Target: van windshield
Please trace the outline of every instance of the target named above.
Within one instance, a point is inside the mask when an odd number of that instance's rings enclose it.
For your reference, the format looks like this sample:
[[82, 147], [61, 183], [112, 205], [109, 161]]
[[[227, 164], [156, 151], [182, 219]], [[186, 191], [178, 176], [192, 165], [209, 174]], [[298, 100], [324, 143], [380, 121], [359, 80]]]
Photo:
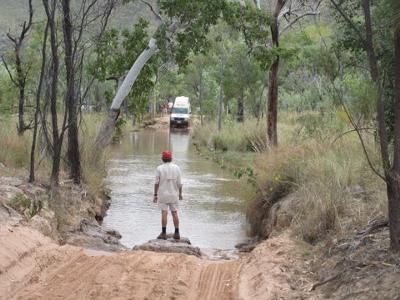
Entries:
[[186, 108], [177, 107], [173, 107], [172, 109], [172, 113], [177, 114], [188, 114], [188, 109]]

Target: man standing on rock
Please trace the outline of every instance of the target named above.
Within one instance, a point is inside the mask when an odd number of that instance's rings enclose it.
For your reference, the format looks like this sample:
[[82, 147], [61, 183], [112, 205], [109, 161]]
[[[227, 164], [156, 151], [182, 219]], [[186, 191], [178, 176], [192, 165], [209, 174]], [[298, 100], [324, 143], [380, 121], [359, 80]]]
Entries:
[[158, 238], [159, 239], [167, 239], [166, 229], [167, 225], [168, 209], [171, 211], [175, 228], [174, 239], [179, 240], [180, 238], [179, 228], [178, 207], [179, 200], [182, 200], [182, 192], [181, 173], [180, 169], [176, 164], [172, 163], [172, 153], [168, 151], [164, 151], [162, 154], [162, 158], [163, 164], [158, 166], [156, 172], [156, 179], [154, 189], [154, 197], [153, 202], [158, 204], [162, 213], [161, 224], [162, 222], [162, 231]]

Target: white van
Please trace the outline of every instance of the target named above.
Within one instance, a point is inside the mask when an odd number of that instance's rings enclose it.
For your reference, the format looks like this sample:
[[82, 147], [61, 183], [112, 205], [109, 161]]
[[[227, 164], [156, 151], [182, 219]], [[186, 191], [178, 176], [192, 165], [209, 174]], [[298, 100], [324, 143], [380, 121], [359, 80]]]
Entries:
[[179, 126], [185, 127], [189, 127], [189, 123], [191, 111], [190, 103], [189, 98], [184, 96], [179, 96], [181, 97], [176, 97], [173, 106], [171, 110], [170, 121], [170, 127]]

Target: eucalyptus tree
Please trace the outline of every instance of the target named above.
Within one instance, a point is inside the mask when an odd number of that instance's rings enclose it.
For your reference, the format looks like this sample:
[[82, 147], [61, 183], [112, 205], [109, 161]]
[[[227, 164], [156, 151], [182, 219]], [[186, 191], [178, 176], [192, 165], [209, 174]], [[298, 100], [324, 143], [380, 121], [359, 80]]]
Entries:
[[[399, 181], [400, 173], [400, 4], [398, 1], [392, 0], [393, 10], [394, 39], [395, 57], [394, 73], [395, 73], [394, 87], [395, 91], [395, 129], [394, 158], [391, 175], [392, 183], [388, 187], [389, 205], [389, 214], [390, 222], [395, 221], [395, 226], [391, 226], [391, 247], [400, 252], [400, 184], [400, 179]], [[394, 195], [390, 198], [390, 191]]]
[[[96, 0], [81, 0], [77, 9], [71, 9], [72, 0], [61, 0], [62, 14], [62, 23], [64, 47], [65, 54], [64, 58], [66, 74], [66, 84], [67, 86], [65, 99], [66, 107], [68, 111], [68, 147], [67, 152], [68, 164], [70, 171], [70, 176], [76, 184], [80, 184], [81, 180], [81, 164], [79, 144], [78, 115], [82, 102], [91, 86], [93, 78], [87, 84], [85, 91], [81, 95], [83, 76], [83, 66], [86, 62], [85, 55], [88, 50], [88, 44], [92, 38], [98, 39], [102, 37], [108, 23], [109, 18], [116, 4], [116, 0], [108, 0], [104, 1]], [[85, 36], [92, 30], [95, 30], [95, 35], [89, 35], [89, 40], [85, 40]], [[97, 31], [94, 26], [98, 27]]]
[[210, 57], [201, 54], [195, 56], [191, 59], [191, 63], [185, 69], [185, 82], [187, 87], [192, 93], [196, 100], [199, 107], [200, 121], [201, 125], [203, 125], [204, 107], [203, 103], [206, 86], [205, 87], [206, 75], [210, 67], [209, 65]]
[[60, 66], [60, 58], [58, 38], [57, 17], [57, 0], [42, 0], [46, 15], [49, 31], [50, 55], [50, 66], [47, 78], [49, 85], [46, 94], [46, 102], [50, 104], [51, 126], [51, 140], [47, 135], [47, 129], [45, 120], [42, 121], [44, 125], [45, 133], [51, 149], [52, 159], [52, 167], [50, 180], [53, 187], [58, 186], [59, 182], [59, 177], [62, 147], [66, 126], [67, 114], [65, 110], [64, 114], [61, 129], [60, 129], [57, 112], [57, 102]]
[[[267, 118], [267, 138], [271, 146], [277, 146], [278, 142], [277, 127], [279, 78], [278, 77], [281, 58], [289, 55], [288, 51], [280, 46], [280, 39], [283, 34], [292, 28], [303, 19], [308, 16], [315, 16], [319, 14], [319, 8], [322, 0], [271, 0], [266, 1], [266, 5], [262, 5], [261, 1], [250, 1], [240, 0], [240, 5], [247, 8], [250, 7], [247, 12], [238, 17], [242, 24], [240, 28], [251, 50], [261, 63], [264, 68], [269, 71], [268, 87]], [[254, 23], [257, 18], [264, 21], [260, 24]], [[254, 13], [256, 9], [259, 13]]]
[[[387, 1], [383, 0], [375, 2], [368, 0], [344, 1], [330, 0], [332, 7], [337, 13], [337, 18], [341, 23], [341, 30], [346, 33], [340, 39], [342, 46], [354, 51], [354, 57], [361, 64], [367, 65], [370, 79], [376, 91], [376, 122], [382, 166], [380, 168], [373, 165], [364, 145], [364, 141], [357, 123], [352, 118], [348, 113], [352, 125], [356, 131], [362, 145], [368, 162], [372, 170], [385, 182], [387, 189], [389, 221], [391, 248], [396, 251], [400, 251], [400, 78], [400, 28], [398, 18], [400, 9], [397, 1]], [[388, 26], [381, 27], [381, 23], [390, 25], [391, 29], [388, 33]], [[392, 65], [387, 63], [393, 61]], [[392, 92], [394, 88], [394, 97]]]
[[[111, 81], [115, 82], [115, 92], [117, 92], [120, 83], [123, 79], [125, 75], [140, 54], [147, 45], [149, 38], [148, 32], [149, 22], [140, 18], [131, 30], [125, 29], [121, 31], [114, 29], [108, 30], [98, 42], [91, 62], [88, 67], [90, 73], [100, 82]], [[126, 113], [131, 110], [135, 118], [140, 117], [148, 103], [148, 97], [154, 87], [155, 83], [154, 79], [156, 75], [159, 59], [158, 55], [154, 55], [143, 67], [135, 83], [135, 89], [130, 90], [124, 100]]]
[[[59, 182], [59, 176], [64, 137], [67, 133], [68, 138], [67, 155], [67, 161], [70, 172], [70, 176], [74, 183], [79, 184], [81, 180], [81, 168], [79, 146], [78, 116], [83, 98], [85, 98], [93, 80], [89, 80], [85, 88], [83, 82], [83, 67], [86, 55], [91, 46], [91, 39], [100, 38], [107, 25], [109, 17], [115, 5], [115, 0], [82, 0], [75, 6], [71, 5], [71, 0], [42, 0], [48, 26], [50, 53], [48, 73], [45, 79], [48, 86], [45, 95], [45, 107], [50, 106], [51, 130], [47, 129], [47, 110], [41, 114], [43, 131], [52, 155], [52, 165], [51, 180], [52, 186], [57, 186]], [[60, 80], [65, 73], [66, 82], [66, 92], [63, 100], [64, 108], [61, 124], [59, 124], [59, 112]], [[59, 48], [63, 42], [64, 52]], [[59, 34], [62, 28], [62, 38]], [[64, 58], [64, 64], [60, 63]], [[95, 37], [92, 36], [95, 31]]]
[[23, 46], [26, 39], [32, 27], [33, 21], [33, 13], [32, 0], [27, 0], [29, 14], [28, 21], [24, 21], [21, 26], [21, 30], [18, 35], [13, 34], [9, 31], [7, 34], [8, 39], [12, 42], [14, 49], [13, 58], [13, 67], [15, 67], [15, 75], [12, 69], [3, 54], [1, 57], [2, 61], [8, 73], [10, 80], [19, 91], [18, 104], [18, 122], [17, 129], [19, 135], [22, 135], [26, 130], [31, 128], [30, 124], [26, 124], [24, 116], [25, 112], [26, 92], [26, 88], [27, 78], [30, 71], [31, 66], [28, 64], [24, 64], [22, 54]]
[[118, 118], [121, 105], [123, 101], [128, 94], [143, 68], [152, 56], [159, 52], [165, 57], [170, 57], [180, 65], [184, 65], [188, 63], [188, 57], [191, 52], [198, 53], [205, 51], [208, 45], [207, 36], [211, 26], [215, 25], [229, 5], [228, 1], [224, 0], [216, 0], [212, 1], [204, 0], [193, 1], [171, 0], [159, 0], [159, 10], [146, 1], [140, 1], [148, 5], [158, 20], [159, 24], [155, 34], [150, 38], [146, 47], [137, 58], [135, 62], [127, 74], [121, 86], [118, 90], [113, 100], [107, 117], [98, 133], [95, 145], [97, 152], [101, 151], [110, 141], [115, 127], [115, 123]]
[[264, 86], [264, 73], [261, 69], [259, 64], [253, 56], [249, 55], [246, 45], [240, 39], [232, 45], [232, 53], [228, 59], [227, 76], [225, 87], [227, 97], [236, 99], [237, 105], [236, 116], [237, 122], [244, 122], [245, 114], [245, 105], [247, 101], [251, 113], [257, 118], [259, 116], [261, 108], [260, 106], [259, 97], [260, 93], [262, 94]]

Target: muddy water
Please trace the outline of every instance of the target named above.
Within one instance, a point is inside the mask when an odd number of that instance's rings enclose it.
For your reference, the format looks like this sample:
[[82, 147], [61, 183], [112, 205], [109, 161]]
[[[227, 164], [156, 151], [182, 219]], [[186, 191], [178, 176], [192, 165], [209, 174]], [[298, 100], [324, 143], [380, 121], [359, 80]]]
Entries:
[[[129, 247], [143, 243], [156, 237], [161, 230], [160, 221], [160, 212], [156, 204], [152, 203], [153, 190], [156, 166], [161, 164], [160, 155], [163, 150], [172, 149], [174, 162], [180, 166], [183, 176], [183, 199], [180, 203], [180, 219], [181, 235], [190, 238], [193, 244], [202, 248], [217, 249], [233, 249], [234, 245], [245, 238], [245, 220], [243, 212], [243, 202], [238, 198], [237, 183], [230, 175], [222, 170], [212, 162], [201, 158], [195, 151], [191, 143], [191, 137], [186, 133], [147, 130], [133, 133], [114, 151], [117, 158], [113, 159], [109, 168], [107, 182], [111, 190], [112, 203], [102, 226], [117, 229], [122, 235], [121, 243]], [[169, 214], [167, 231], [172, 233], [173, 229], [172, 219]]]

